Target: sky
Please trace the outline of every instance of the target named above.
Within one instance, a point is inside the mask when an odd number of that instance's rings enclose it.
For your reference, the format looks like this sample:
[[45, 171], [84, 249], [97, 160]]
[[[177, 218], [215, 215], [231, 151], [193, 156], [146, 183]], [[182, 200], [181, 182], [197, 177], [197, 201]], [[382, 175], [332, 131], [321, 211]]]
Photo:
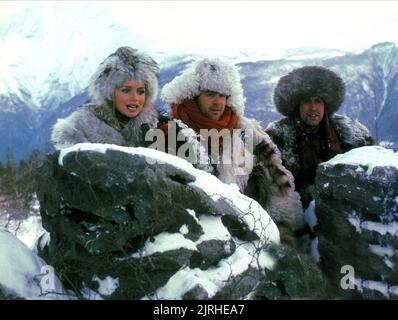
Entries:
[[144, 46], [152, 50], [198, 52], [206, 51], [214, 53], [236, 51], [269, 52], [270, 56], [278, 56], [291, 49], [298, 48], [323, 48], [357, 52], [368, 48], [376, 43], [387, 41], [398, 43], [398, 1], [392, 1], [65, 1], [0, 1], [0, 21], [13, 16], [17, 11], [30, 6], [46, 6], [52, 4], [84, 7], [85, 11], [89, 6], [103, 6], [108, 8], [116, 20], [132, 26], [148, 42]]

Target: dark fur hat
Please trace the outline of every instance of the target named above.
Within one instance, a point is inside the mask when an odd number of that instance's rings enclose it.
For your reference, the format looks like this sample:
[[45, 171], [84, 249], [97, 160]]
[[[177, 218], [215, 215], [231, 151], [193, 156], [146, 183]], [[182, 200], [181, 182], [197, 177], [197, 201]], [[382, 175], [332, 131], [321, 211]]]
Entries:
[[345, 85], [342, 79], [337, 74], [326, 68], [318, 66], [306, 66], [294, 70], [282, 77], [281, 77], [274, 90], [274, 102], [278, 111], [282, 114], [289, 117], [293, 116], [297, 113], [297, 109], [300, 104], [301, 100], [313, 96], [320, 96], [326, 105], [328, 114], [332, 114], [336, 112], [343, 102], [345, 95]]

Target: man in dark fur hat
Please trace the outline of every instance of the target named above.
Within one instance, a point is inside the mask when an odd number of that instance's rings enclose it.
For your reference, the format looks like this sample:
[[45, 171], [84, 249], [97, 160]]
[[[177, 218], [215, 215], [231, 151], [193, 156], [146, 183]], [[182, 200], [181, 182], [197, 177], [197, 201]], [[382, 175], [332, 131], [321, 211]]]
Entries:
[[306, 66], [292, 71], [280, 79], [274, 91], [274, 102], [278, 111], [286, 117], [276, 122], [270, 123], [266, 130], [282, 153], [283, 165], [294, 174], [296, 189], [301, 195], [303, 207], [307, 208], [312, 198], [312, 190], [317, 167], [320, 162], [326, 161], [338, 154], [343, 153], [355, 148], [373, 144], [373, 140], [367, 128], [359, 122], [344, 116], [334, 114], [342, 104], [345, 94], [345, 85], [342, 79], [335, 73], [325, 68], [317, 66]]

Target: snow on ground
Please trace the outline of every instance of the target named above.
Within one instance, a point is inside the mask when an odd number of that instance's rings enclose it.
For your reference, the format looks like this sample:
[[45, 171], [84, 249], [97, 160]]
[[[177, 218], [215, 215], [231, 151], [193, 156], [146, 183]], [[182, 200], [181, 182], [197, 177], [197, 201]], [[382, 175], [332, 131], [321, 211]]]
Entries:
[[[75, 297], [65, 294], [62, 285], [56, 276], [53, 268], [37, 255], [33, 249], [37, 240], [45, 231], [42, 226], [39, 211], [39, 201], [34, 197], [27, 215], [22, 212], [15, 216], [2, 208], [0, 218], [0, 288], [4, 293], [12, 296], [23, 297], [27, 299], [70, 299]], [[27, 219], [20, 219], [26, 215]]]
[[6, 229], [0, 227], [0, 287], [6, 294], [29, 299], [66, 299], [69, 297], [65, 293], [59, 280], [56, 276], [52, 267], [47, 265], [44, 261]]
[[0, 215], [0, 227], [4, 227], [8, 230], [24, 243], [25, 245], [31, 249], [33, 249], [37, 240], [46, 230], [42, 227], [41, 218], [39, 211], [39, 203], [35, 195], [30, 206], [30, 210], [28, 214], [27, 213], [27, 218], [22, 220], [18, 219], [14, 219], [10, 214], [6, 212], [2, 212]]

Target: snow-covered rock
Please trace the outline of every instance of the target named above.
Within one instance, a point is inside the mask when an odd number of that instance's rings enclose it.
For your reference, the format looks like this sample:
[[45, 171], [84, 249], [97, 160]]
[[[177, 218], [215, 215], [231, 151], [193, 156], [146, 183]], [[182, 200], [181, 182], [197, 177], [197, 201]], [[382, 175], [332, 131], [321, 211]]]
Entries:
[[[340, 289], [342, 294], [353, 297], [358, 296], [369, 298], [397, 298], [395, 289], [398, 283], [398, 154], [392, 150], [377, 146], [354, 149], [344, 154], [338, 155], [327, 162], [321, 164], [317, 172], [315, 185], [317, 194], [315, 198], [319, 229], [319, 247], [322, 268], [336, 287]], [[347, 276], [352, 276], [352, 281], [357, 290], [351, 290], [349, 286], [345, 286], [344, 282], [350, 280]], [[348, 274], [349, 267], [353, 272]]]
[[[51, 239], [39, 250], [39, 254], [54, 267], [64, 284], [75, 288], [76, 295], [82, 294], [86, 288], [98, 293], [100, 298], [145, 299], [239, 299], [256, 295], [256, 288], [261, 288], [257, 295], [264, 298], [289, 297], [304, 297], [322, 292], [321, 275], [315, 276], [317, 267], [310, 261], [299, 258], [297, 253], [285, 251], [279, 242], [279, 231], [265, 210], [255, 201], [241, 194], [236, 186], [224, 184], [215, 177], [194, 167], [184, 160], [155, 150], [95, 144], [79, 144], [49, 156], [40, 170], [37, 193], [44, 227], [49, 231]], [[313, 269], [310, 280], [304, 273], [303, 278], [297, 276], [299, 271]], [[307, 282], [313, 282], [314, 293], [302, 290], [310, 287]], [[284, 284], [279, 288], [272, 285], [275, 280]]]

